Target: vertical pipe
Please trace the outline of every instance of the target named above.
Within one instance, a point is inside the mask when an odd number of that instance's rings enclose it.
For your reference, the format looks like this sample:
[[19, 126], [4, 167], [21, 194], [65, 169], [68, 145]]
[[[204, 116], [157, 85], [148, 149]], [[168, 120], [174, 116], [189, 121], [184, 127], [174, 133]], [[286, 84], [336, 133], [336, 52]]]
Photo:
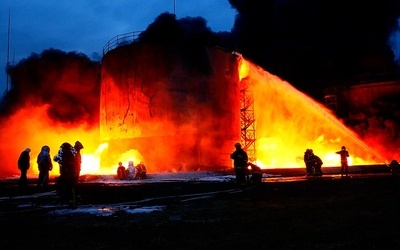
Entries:
[[176, 0], [174, 0], [174, 14], [176, 17]]
[[10, 6], [9, 8], [8, 25], [8, 38], [7, 53], [6, 76], [6, 92], [8, 92], [9, 78], [8, 70], [9, 66], [9, 58], [10, 42]]

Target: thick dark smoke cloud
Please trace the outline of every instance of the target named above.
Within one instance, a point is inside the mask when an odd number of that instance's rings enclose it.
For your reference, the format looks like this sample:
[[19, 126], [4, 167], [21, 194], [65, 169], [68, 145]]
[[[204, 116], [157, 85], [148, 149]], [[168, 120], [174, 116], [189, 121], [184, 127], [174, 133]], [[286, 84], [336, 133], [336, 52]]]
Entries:
[[31, 148], [31, 166], [29, 175], [33, 175], [37, 167], [34, 159], [43, 145], [48, 145], [54, 154], [63, 141], [73, 142], [78, 139], [84, 142], [86, 148], [90, 148], [90, 144], [97, 142], [94, 132], [98, 131], [100, 90], [100, 64], [89, 60], [87, 56], [73, 52], [69, 53], [54, 49], [48, 49], [39, 54], [34, 53], [29, 57], [8, 69], [11, 79], [11, 89], [6, 92], [1, 100], [0, 111], [0, 139], [4, 142], [0, 147], [0, 157], [3, 163], [0, 169], [0, 177], [18, 174], [16, 163], [20, 152], [27, 147]]
[[[400, 15], [400, 0], [377, 1], [379, 0], [364, 1], [360, 4], [342, 0], [228, 0], [237, 13], [231, 32], [213, 32], [207, 25], [207, 21], [201, 17], [189, 17], [178, 19], [173, 14], [163, 13], [139, 35], [138, 43], [178, 43], [193, 47], [196, 54], [196, 46], [218, 46], [229, 51], [236, 51], [265, 70], [287, 81], [298, 89], [318, 100], [322, 100], [325, 87], [340, 85], [349, 85], [361, 80], [376, 80], [383, 76], [390, 78], [398, 77], [398, 68], [389, 41], [390, 35], [398, 29], [398, 19]], [[72, 52], [65, 52], [55, 49], [48, 49], [39, 54], [34, 54], [8, 69], [11, 79], [11, 88], [2, 98], [0, 106], [0, 123], [7, 123], [7, 118], [25, 107], [47, 105], [48, 116], [54, 121], [70, 124], [79, 124], [83, 122], [98, 126], [100, 89], [100, 63], [91, 61], [86, 55]], [[400, 118], [394, 122], [400, 124]], [[191, 62], [188, 54], [187, 62]]]
[[[138, 41], [145, 43], [159, 43], [182, 42], [182, 44], [216, 46], [237, 51], [269, 72], [276, 75], [289, 82], [297, 88], [318, 100], [322, 99], [324, 88], [334, 85], [346, 85], [366, 77], [376, 77], [381, 76], [392, 77], [397, 71], [394, 55], [388, 41], [392, 32], [398, 29], [398, 19], [400, 15], [400, 0], [376, 1], [365, 1], [361, 4], [351, 4], [342, 0], [269, 0], [265, 1], [249, 0], [228, 0], [237, 13], [234, 26], [231, 32], [213, 32], [207, 25], [207, 21], [201, 17], [188, 17], [177, 20], [174, 14], [163, 13], [140, 35]], [[88, 90], [96, 90], [90, 93], [99, 93], [99, 63], [92, 62], [84, 55], [51, 49], [39, 54], [33, 54], [10, 69], [12, 88], [2, 100], [1, 113], [7, 115], [32, 96], [37, 102], [53, 103], [55, 107], [69, 102], [74, 104], [74, 110], [52, 108], [50, 112], [52, 117], [63, 120], [77, 119], [88, 115], [90, 120], [99, 112], [90, 105], [93, 95], [87, 98]], [[63, 80], [71, 73], [68, 64], [74, 64], [79, 72], [74, 79]]]
[[[251, 0], [228, 0], [237, 11], [234, 26], [230, 32], [213, 33], [206, 26], [206, 22], [200, 18], [176, 20], [174, 15], [166, 13], [158, 18], [142, 35], [142, 42], [158, 41], [166, 42], [167, 36], [175, 41], [201, 41], [208, 46], [219, 46], [228, 50], [235, 50], [267, 71], [281, 78], [318, 101], [323, 102], [324, 89], [334, 86], [350, 86], [361, 82], [399, 79], [397, 62], [389, 40], [392, 34], [399, 29], [400, 0], [379, 1], [375, 0], [354, 4], [341, 0], [269, 0], [265, 1]], [[387, 136], [387, 131], [400, 126], [400, 117], [387, 116], [382, 112], [361, 112], [366, 119], [355, 121], [352, 116], [361, 111], [344, 110], [341, 118], [365, 140], [369, 142], [378, 142], [386, 147], [388, 152], [396, 158], [400, 154], [395, 146], [400, 139], [397, 132], [393, 132], [394, 136]], [[389, 105], [399, 107], [400, 102], [396, 100]], [[361, 128], [357, 127], [359, 123], [367, 124]], [[388, 124], [392, 124], [389, 129]]]
[[177, 20], [175, 15], [168, 13], [161, 13], [153, 23], [148, 26], [146, 30], [139, 35], [139, 42], [146, 43], [178, 43], [187, 44], [191, 46], [195, 45], [204, 46], [215, 46], [219, 43], [219, 38], [207, 25], [207, 21], [201, 17], [187, 17]]
[[398, 29], [398, 19], [400, 15], [400, 0], [381, 1], [375, 0], [356, 3], [340, 0], [268, 0], [264, 1], [252, 0], [228, 0], [238, 12], [232, 32], [238, 51], [268, 71], [288, 81], [299, 89], [317, 98], [322, 96], [321, 90], [327, 86], [341, 84], [351, 84], [354, 79], [359, 79], [369, 75], [390, 75], [396, 72], [394, 55], [388, 42], [391, 33]]
[[49, 117], [58, 122], [74, 124], [84, 122], [90, 124], [97, 125], [99, 113], [100, 68], [100, 64], [92, 61], [85, 55], [73, 52], [69, 53], [54, 49], [48, 49], [39, 54], [34, 53], [26, 59], [22, 60], [17, 64], [8, 69], [11, 79], [11, 88], [3, 98], [0, 109], [2, 117], [6, 117], [11, 115], [22, 108], [32, 106], [49, 105], [48, 112]]
[[214, 33], [207, 26], [207, 21], [200, 17], [176, 19], [175, 15], [167, 13], [161, 14], [139, 37], [140, 42], [178, 42], [216, 46], [237, 51], [269, 72], [289, 82], [297, 88], [318, 100], [322, 99], [324, 89], [329, 86], [348, 85], [363, 80], [375, 80], [380, 77], [392, 78], [397, 76], [398, 68], [395, 60], [395, 56], [389, 43], [389, 39], [392, 33], [398, 29], [398, 19], [400, 15], [400, 0], [379, 1], [375, 0], [364, 2], [360, 4], [350, 4], [346, 1], [329, 0], [325, 1], [313, 0], [269, 0], [265, 1], [249, 0], [229, 0], [230, 4], [238, 11], [231, 32], [224, 32]]

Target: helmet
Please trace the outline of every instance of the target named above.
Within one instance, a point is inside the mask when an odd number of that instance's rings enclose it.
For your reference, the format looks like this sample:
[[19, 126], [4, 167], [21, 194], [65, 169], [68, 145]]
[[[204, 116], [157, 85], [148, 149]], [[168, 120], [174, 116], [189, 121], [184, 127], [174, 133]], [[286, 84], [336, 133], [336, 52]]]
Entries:
[[65, 142], [60, 146], [62, 149], [67, 149], [67, 150], [72, 148], [72, 145], [70, 144], [71, 143]]
[[79, 150], [84, 148], [81, 142], [80, 141], [76, 141], [74, 147], [75, 149]]
[[50, 152], [50, 147], [46, 145], [45, 145], [43, 146], [42, 146], [41, 150], [42, 152], [47, 151], [45, 152]]
[[241, 145], [239, 142], [235, 143], [234, 147], [235, 146], [237, 148], [241, 148]]
[[347, 147], [343, 146], [342, 145], [341, 150], [345, 150], [346, 148]]

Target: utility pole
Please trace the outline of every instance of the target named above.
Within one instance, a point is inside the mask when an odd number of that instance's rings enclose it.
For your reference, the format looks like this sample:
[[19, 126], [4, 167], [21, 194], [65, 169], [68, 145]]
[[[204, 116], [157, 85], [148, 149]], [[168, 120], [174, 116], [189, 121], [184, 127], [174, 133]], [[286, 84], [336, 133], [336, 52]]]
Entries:
[[176, 17], [176, 0], [174, 0], [174, 14]]
[[7, 56], [6, 73], [6, 92], [8, 92], [9, 86], [9, 78], [8, 69], [10, 65], [9, 63], [9, 59], [10, 43], [10, 6], [9, 8], [8, 25], [8, 39], [7, 52]]

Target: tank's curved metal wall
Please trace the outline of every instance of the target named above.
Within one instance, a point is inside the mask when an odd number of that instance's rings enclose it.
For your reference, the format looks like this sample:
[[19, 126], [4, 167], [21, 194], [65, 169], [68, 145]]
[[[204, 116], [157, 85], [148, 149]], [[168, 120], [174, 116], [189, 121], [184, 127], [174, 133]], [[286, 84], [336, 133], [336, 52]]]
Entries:
[[193, 47], [182, 45], [152, 45], [134, 44], [115, 49], [109, 52], [103, 57], [102, 70], [100, 109], [100, 140], [109, 142], [109, 147], [107, 159], [112, 160], [114, 156], [130, 149], [137, 149], [148, 164], [152, 165], [157, 170], [166, 170], [179, 168], [188, 169], [198, 168], [231, 167], [231, 162], [228, 156], [233, 149], [234, 142], [240, 139], [240, 117], [238, 61], [234, 55], [217, 48]]
[[400, 93], [400, 81], [387, 81], [385, 82], [377, 82], [361, 84], [354, 85], [349, 87], [343, 91], [343, 98], [347, 106], [352, 109], [358, 110], [364, 107], [371, 106], [373, 103], [382, 98], [389, 98], [398, 97]]

